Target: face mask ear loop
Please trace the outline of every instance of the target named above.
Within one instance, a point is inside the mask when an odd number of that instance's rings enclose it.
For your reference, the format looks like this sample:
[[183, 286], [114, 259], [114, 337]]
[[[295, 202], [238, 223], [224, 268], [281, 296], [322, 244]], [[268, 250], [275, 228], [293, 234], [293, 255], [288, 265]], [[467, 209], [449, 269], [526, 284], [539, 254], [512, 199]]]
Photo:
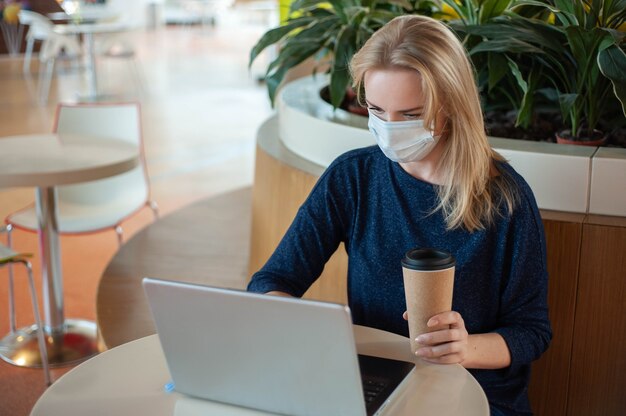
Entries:
[[[441, 106], [437, 112], [436, 118], [434, 122], [435, 125], [432, 130], [433, 137], [437, 136], [440, 138], [447, 138], [447, 137], [450, 132], [448, 129], [448, 122], [450, 121], [450, 117], [446, 114], [445, 114], [443, 110], [445, 110]], [[436, 135], [435, 133], [437, 118], [443, 113], [444, 113], [445, 119], [444, 124], [441, 129], [440, 134]]]

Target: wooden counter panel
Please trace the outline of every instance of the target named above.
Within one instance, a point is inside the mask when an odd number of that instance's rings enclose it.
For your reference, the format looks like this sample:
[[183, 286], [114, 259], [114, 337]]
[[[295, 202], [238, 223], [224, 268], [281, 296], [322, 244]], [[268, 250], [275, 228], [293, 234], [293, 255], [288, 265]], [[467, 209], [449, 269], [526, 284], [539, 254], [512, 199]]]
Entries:
[[591, 214], [586, 216], [585, 223], [589, 224], [609, 226], [616, 227], [626, 227], [626, 217], [617, 217], [613, 216], [595, 215]]
[[582, 229], [582, 217], [576, 222], [565, 222], [553, 220], [543, 220], [546, 237], [549, 280], [548, 299], [549, 311], [553, 333], [553, 338], [549, 348], [537, 362], [533, 363], [529, 393], [532, 408], [537, 416], [564, 415], [567, 405], [567, 393], [573, 334], [579, 259]]
[[602, 416], [623, 415], [626, 409], [626, 396], [624, 389], [626, 382], [626, 257], [624, 249], [626, 245], [626, 228], [585, 224], [583, 230], [583, 238], [578, 301], [576, 312], [569, 393], [568, 415], [577, 416]]
[[[300, 206], [304, 202], [319, 177], [317, 177], [287, 165], [269, 155], [261, 148], [257, 146], [255, 172], [255, 183], [253, 188], [252, 213], [252, 224], [250, 254], [250, 266], [249, 271], [251, 275], [263, 266], [275, 249], [293, 220]], [[305, 294], [305, 298], [337, 302], [347, 304], [347, 256], [342, 244], [326, 265], [322, 274], [318, 280]]]

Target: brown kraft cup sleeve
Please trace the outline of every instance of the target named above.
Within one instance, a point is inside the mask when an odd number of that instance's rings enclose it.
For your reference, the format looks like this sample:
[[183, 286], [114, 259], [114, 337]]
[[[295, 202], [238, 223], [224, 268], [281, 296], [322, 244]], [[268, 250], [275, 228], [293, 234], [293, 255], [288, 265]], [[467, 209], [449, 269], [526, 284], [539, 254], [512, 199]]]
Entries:
[[452, 298], [454, 279], [454, 274], [455, 266], [443, 270], [423, 271], [410, 269], [403, 267], [403, 275], [408, 318], [409, 331], [411, 351], [414, 353], [420, 347], [415, 340], [418, 335], [428, 332], [444, 329], [449, 327], [449, 325], [441, 325], [433, 327], [428, 327], [427, 323], [430, 318], [435, 315], [442, 312], [450, 311], [452, 307]]

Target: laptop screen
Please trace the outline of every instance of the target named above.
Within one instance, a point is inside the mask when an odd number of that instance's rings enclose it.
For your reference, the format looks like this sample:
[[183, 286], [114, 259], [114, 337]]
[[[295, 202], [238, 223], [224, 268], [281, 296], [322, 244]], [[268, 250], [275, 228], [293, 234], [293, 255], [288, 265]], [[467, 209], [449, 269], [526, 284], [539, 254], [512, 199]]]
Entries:
[[283, 414], [300, 416], [328, 414], [355, 415], [373, 415], [415, 365], [397, 361], [357, 356], [349, 309], [345, 305], [256, 294], [242, 291], [146, 278], [143, 283], [169, 369], [177, 391], [192, 396], [224, 403]]

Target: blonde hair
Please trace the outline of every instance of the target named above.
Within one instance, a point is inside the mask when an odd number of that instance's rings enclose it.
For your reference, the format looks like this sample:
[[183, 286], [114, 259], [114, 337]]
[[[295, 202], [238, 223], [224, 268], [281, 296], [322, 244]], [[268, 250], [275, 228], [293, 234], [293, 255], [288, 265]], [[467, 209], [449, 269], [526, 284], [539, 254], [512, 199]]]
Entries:
[[460, 41], [444, 24], [431, 18], [417, 15], [396, 17], [375, 33], [354, 56], [351, 62], [351, 71], [354, 85], [362, 104], [364, 100], [364, 77], [368, 70], [395, 67], [413, 69], [421, 75], [424, 98], [424, 125], [434, 125], [438, 114], [446, 118], [444, 133], [446, 138], [442, 155], [437, 168], [442, 178], [441, 186], [437, 187], [439, 202], [433, 211], [442, 210], [448, 229], [463, 227], [472, 232], [492, 224], [503, 202], [511, 213], [518, 199], [514, 181], [505, 171], [500, 170], [500, 175], [492, 177], [490, 173], [495, 161], [505, 160], [489, 146], [485, 131], [477, 87], [475, 83], [473, 68]]

